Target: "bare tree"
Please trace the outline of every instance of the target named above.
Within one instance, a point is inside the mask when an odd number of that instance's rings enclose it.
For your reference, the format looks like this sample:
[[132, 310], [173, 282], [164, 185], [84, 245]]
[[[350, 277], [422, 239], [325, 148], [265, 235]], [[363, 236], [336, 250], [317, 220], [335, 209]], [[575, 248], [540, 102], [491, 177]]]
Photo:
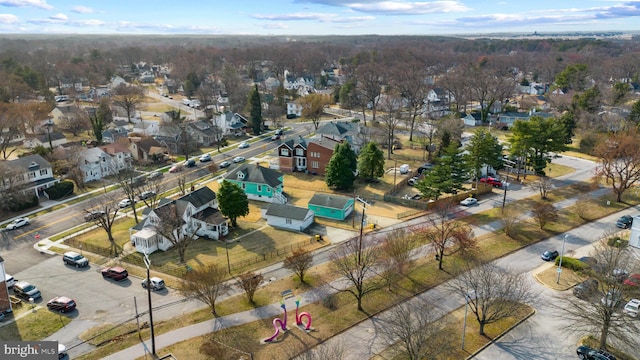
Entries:
[[210, 265], [194, 269], [186, 274], [184, 280], [179, 283], [179, 290], [182, 295], [188, 298], [195, 298], [206, 304], [211, 310], [213, 316], [217, 317], [216, 302], [220, 296], [224, 295], [229, 289], [226, 279], [226, 272], [221, 267], [214, 265]]
[[376, 269], [379, 264], [379, 250], [372, 244], [367, 244], [367, 239], [351, 239], [335, 250], [331, 256], [331, 264], [338, 274], [344, 277], [351, 285], [345, 289], [337, 289], [351, 294], [357, 299], [357, 309], [363, 312], [362, 300], [366, 295], [375, 291], [383, 287], [384, 283], [380, 277], [376, 274]]
[[154, 209], [158, 205], [161, 198], [161, 194], [165, 191], [165, 183], [161, 177], [158, 177], [150, 179], [148, 178], [140, 185], [139, 185], [136, 191], [139, 191], [138, 196], [141, 201], [150, 209]]
[[[612, 338], [631, 347], [635, 346], [636, 334], [640, 333], [640, 325], [637, 320], [629, 317], [621, 313], [622, 301], [627, 298], [631, 289], [622, 282], [624, 272], [632, 271], [633, 259], [627, 248], [607, 245], [609, 242], [613, 243], [616, 239], [615, 235], [609, 234], [595, 245], [591, 255], [597, 264], [591, 268], [590, 274], [598, 283], [597, 291], [583, 299], [570, 296], [564, 296], [556, 302], [550, 302], [560, 309], [561, 316], [569, 321], [565, 329], [585, 334], [595, 334], [599, 340], [599, 348], [605, 349], [608, 343], [608, 339]], [[605, 293], [605, 298], [599, 298]]]
[[201, 222], [196, 220], [193, 216], [184, 215], [179, 210], [179, 205], [175, 201], [154, 209], [153, 214], [155, 214], [157, 221], [151, 221], [152, 227], [158, 235], [168, 240], [178, 251], [180, 263], [185, 263], [185, 254], [188, 247], [198, 238], [196, 234], [201, 227]]
[[403, 229], [396, 229], [385, 236], [380, 246], [382, 255], [381, 258], [381, 275], [385, 280], [390, 291], [393, 286], [407, 270], [410, 266], [412, 262], [410, 255], [415, 246], [415, 241], [411, 235]]
[[574, 211], [580, 218], [584, 220], [588, 220], [590, 212], [591, 207], [591, 196], [587, 194], [584, 194], [579, 196], [574, 205]]
[[406, 302], [396, 306], [391, 310], [389, 316], [385, 316], [384, 324], [381, 328], [382, 334], [388, 346], [401, 345], [400, 355], [404, 358], [414, 360], [441, 358], [453, 350], [451, 340], [455, 335], [452, 328], [443, 321], [438, 321], [438, 314], [433, 313], [437, 307], [420, 301], [417, 297], [410, 302]]
[[357, 76], [357, 90], [360, 94], [364, 125], [366, 126], [366, 110], [370, 109], [372, 113], [372, 121], [376, 122], [376, 114], [379, 102], [381, 98], [383, 77], [380, 71], [380, 67], [376, 64], [371, 62], [359, 66], [356, 70]]
[[401, 120], [400, 115], [402, 101], [398, 94], [391, 92], [383, 95], [382, 99], [379, 102], [379, 107], [384, 113], [381, 117], [381, 123], [385, 131], [385, 140], [387, 147], [387, 153], [388, 159], [391, 159], [391, 155], [393, 152], [393, 142], [395, 138], [395, 131]]
[[255, 294], [258, 289], [260, 284], [264, 278], [262, 274], [251, 272], [240, 275], [238, 280], [238, 284], [242, 289], [247, 297], [248, 301], [252, 304], [254, 304], [254, 298]]
[[452, 212], [456, 204], [452, 201], [441, 201], [435, 208], [435, 210], [427, 220], [428, 227], [419, 230], [421, 235], [431, 244], [436, 253], [436, 259], [438, 262], [438, 268], [443, 271], [443, 258], [461, 251], [468, 251], [476, 247], [476, 243], [472, 229], [466, 224], [460, 221], [451, 218]]
[[139, 189], [142, 184], [135, 172], [130, 170], [120, 171], [117, 169], [117, 165], [115, 163], [110, 166], [113, 170], [114, 177], [125, 197], [129, 200], [131, 208], [133, 212], [135, 222], [139, 223], [137, 211], [135, 205], [136, 201], [136, 197], [139, 193]]
[[181, 195], [185, 195], [187, 190], [186, 179], [186, 175], [187, 174], [183, 173], [177, 176], [177, 187], [179, 188]]
[[547, 199], [548, 192], [552, 189], [553, 185], [551, 180], [549, 177], [545, 176], [540, 176], [539, 179], [531, 183], [532, 188], [538, 190], [542, 200]]
[[124, 83], [117, 86], [114, 90], [112, 98], [113, 103], [117, 106], [125, 110], [127, 117], [128, 121], [131, 122], [132, 115], [135, 115], [135, 111], [138, 105], [144, 101], [145, 89], [142, 87], [134, 85], [128, 85]]
[[416, 118], [424, 111], [424, 102], [427, 96], [429, 89], [426, 82], [428, 73], [425, 64], [414, 59], [412, 59], [396, 65], [392, 75], [392, 82], [401, 94], [409, 109], [409, 141], [413, 141], [413, 134], [415, 127]]
[[3, 159], [6, 160], [18, 149], [17, 142], [21, 135], [23, 135], [20, 130], [22, 124], [18, 116], [19, 111], [16, 104], [6, 103], [0, 103], [0, 150], [2, 153]]
[[331, 341], [326, 341], [320, 344], [313, 349], [309, 349], [299, 354], [296, 348], [287, 348], [289, 354], [288, 358], [299, 360], [342, 360], [347, 358], [348, 352], [348, 347], [345, 343], [345, 341], [335, 337], [329, 340]]
[[85, 218], [98, 227], [104, 230], [107, 235], [107, 238], [110, 244], [111, 249], [110, 251], [113, 256], [117, 257], [118, 253], [119, 245], [117, 244], [113, 235], [113, 229], [120, 209], [117, 203], [117, 200], [112, 197], [105, 194], [105, 196], [100, 196], [95, 198], [96, 200], [91, 204], [91, 208], [85, 209]]
[[503, 269], [492, 263], [482, 264], [473, 267], [472, 263], [468, 263], [461, 269], [461, 273], [449, 283], [450, 289], [468, 302], [469, 310], [474, 314], [479, 326], [479, 335], [485, 335], [485, 326], [515, 315], [521, 310], [520, 305], [530, 302], [534, 296], [530, 288], [526, 273], [516, 273], [508, 269]]
[[598, 174], [603, 177], [611, 186], [616, 196], [617, 202], [621, 202], [623, 194], [636, 183], [640, 181], [640, 147], [637, 146], [638, 142], [638, 133], [632, 129], [624, 132], [613, 133], [599, 141], [594, 150], [594, 155], [599, 158], [600, 164], [598, 170]]
[[512, 237], [515, 233], [516, 228], [520, 221], [520, 214], [514, 207], [510, 205], [506, 205], [500, 217], [500, 222], [504, 231], [506, 236]]
[[558, 212], [556, 208], [551, 204], [542, 202], [537, 202], [534, 206], [531, 212], [534, 218], [538, 223], [540, 229], [543, 229], [546, 224], [550, 222], [555, 221], [558, 217]]
[[313, 262], [313, 257], [311, 253], [302, 249], [294, 250], [292, 255], [285, 258], [283, 262], [283, 267], [292, 271], [296, 274], [302, 283], [305, 283], [304, 275], [311, 266]]
[[0, 209], [14, 211], [13, 207], [24, 203], [30, 200], [34, 196], [32, 191], [25, 192], [25, 184], [22, 178], [22, 173], [16, 169], [10, 166], [5, 162], [0, 162], [0, 197], [3, 199], [0, 202]]
[[324, 107], [329, 103], [329, 99], [325, 96], [320, 94], [313, 93], [306, 96], [302, 97], [297, 100], [299, 104], [302, 108], [302, 116], [311, 120], [316, 130], [318, 129], [321, 116], [324, 112]]

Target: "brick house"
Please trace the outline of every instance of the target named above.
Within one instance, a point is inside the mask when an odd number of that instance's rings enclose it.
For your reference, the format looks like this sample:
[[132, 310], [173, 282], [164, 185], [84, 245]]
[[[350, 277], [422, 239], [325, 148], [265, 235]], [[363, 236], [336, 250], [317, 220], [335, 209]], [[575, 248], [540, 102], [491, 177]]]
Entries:
[[335, 147], [340, 141], [327, 137], [323, 137], [316, 139], [307, 140], [301, 137], [283, 142], [277, 149], [279, 170], [289, 172], [306, 172], [316, 175], [324, 175], [326, 171], [326, 167], [332, 157]]

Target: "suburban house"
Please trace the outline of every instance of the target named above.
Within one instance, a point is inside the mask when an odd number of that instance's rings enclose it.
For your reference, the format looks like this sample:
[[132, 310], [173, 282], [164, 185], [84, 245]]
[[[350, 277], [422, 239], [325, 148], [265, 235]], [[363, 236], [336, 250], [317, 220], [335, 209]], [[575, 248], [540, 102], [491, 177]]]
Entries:
[[461, 113], [460, 115], [462, 119], [465, 126], [481, 126], [482, 124], [481, 114], [479, 113]]
[[223, 135], [231, 135], [240, 136], [244, 135], [247, 131], [249, 127], [247, 118], [242, 115], [238, 113], [233, 113], [228, 111], [216, 115], [213, 120], [213, 125], [221, 129]]
[[529, 112], [509, 112], [501, 113], [497, 114], [496, 122], [495, 123], [498, 128], [506, 127], [511, 128], [515, 122], [519, 120], [523, 121], [527, 121], [533, 116], [539, 116], [543, 118], [553, 117], [553, 115], [549, 113], [535, 112], [537, 111], [533, 110]]
[[294, 172], [296, 171], [301, 172], [307, 170], [307, 142], [303, 137], [298, 137], [298, 139], [290, 139], [280, 144], [277, 149], [278, 159], [278, 167], [280, 171]]
[[252, 164], [246, 163], [228, 171], [224, 179], [238, 185], [245, 193], [250, 200], [254, 200], [266, 202], [285, 204], [288, 200], [283, 193], [283, 174], [275, 170], [269, 168], [263, 167], [258, 164]]
[[170, 153], [174, 154], [178, 153], [182, 145], [181, 143], [182, 137], [182, 129], [176, 125], [170, 124], [161, 124], [158, 131], [157, 135], [154, 136], [154, 139], [158, 141], [161, 145], [163, 147]]
[[161, 143], [156, 140], [152, 138], [139, 138], [137, 139], [131, 139], [130, 138], [131, 142], [128, 148], [131, 152], [133, 158], [138, 162], [156, 162], [164, 160], [165, 149]]
[[313, 175], [324, 175], [326, 172], [326, 168], [333, 154], [336, 145], [342, 142], [341, 141], [323, 136], [317, 139], [309, 140], [307, 148], [307, 158], [308, 172]]
[[440, 118], [448, 115], [451, 113], [450, 108], [450, 104], [452, 100], [452, 95], [444, 89], [440, 88], [434, 88], [429, 91], [426, 97], [422, 111], [422, 116], [432, 118]]
[[6, 273], [4, 265], [4, 260], [0, 255], [0, 313], [11, 312], [12, 310], [12, 305], [8, 288], [8, 284], [6, 282]]
[[150, 211], [144, 219], [130, 230], [130, 240], [138, 252], [150, 254], [158, 250], [166, 251], [174, 245], [169, 240], [156, 232], [155, 227], [165, 215], [164, 212], [176, 212], [183, 222], [181, 230], [187, 237], [194, 233], [198, 236], [218, 240], [228, 234], [227, 219], [219, 211], [215, 193], [209, 187], [202, 187], [176, 200], [162, 199], [158, 207]]
[[316, 137], [321, 140], [325, 138], [329, 138], [339, 142], [343, 140], [347, 141], [355, 152], [357, 154], [363, 146], [363, 140], [364, 134], [360, 126], [359, 122], [343, 121], [331, 121], [333, 122], [328, 122], [319, 127], [316, 131]]
[[141, 73], [139, 77], [140, 82], [145, 83], [153, 83], [155, 80], [155, 76], [153, 72], [149, 71], [145, 71]]
[[302, 111], [303, 109], [301, 105], [297, 103], [293, 102], [288, 102], [287, 105], [287, 116], [292, 117], [290, 116], [301, 117], [302, 115]]
[[132, 118], [133, 126], [133, 132], [146, 136], [154, 136], [158, 134], [159, 128], [158, 122], [154, 121], [148, 121]]
[[207, 121], [196, 121], [194, 122], [187, 123], [185, 129], [189, 133], [192, 140], [196, 142], [200, 146], [211, 146], [215, 144], [222, 139], [222, 130], [214, 125]]
[[40, 134], [32, 138], [24, 140], [24, 145], [32, 149], [38, 146], [42, 146], [48, 148], [55, 148], [66, 143], [67, 143], [67, 139], [63, 133], [55, 131], [53, 131], [44, 134]]
[[314, 212], [315, 216], [338, 220], [343, 220], [354, 210], [354, 199], [350, 197], [346, 197], [337, 195], [316, 193], [308, 202], [308, 209]]
[[286, 204], [271, 203], [266, 210], [262, 210], [264, 219], [266, 219], [268, 225], [278, 228], [295, 231], [304, 231], [314, 223], [314, 214], [311, 210]]
[[79, 166], [84, 175], [84, 181], [89, 182], [99, 180], [105, 177], [116, 174], [123, 170], [131, 167], [132, 159], [131, 154], [125, 146], [116, 143], [100, 147], [89, 148], [82, 151]]
[[59, 105], [50, 112], [49, 116], [52, 120], [52, 124], [58, 125], [76, 121], [86, 115], [84, 111], [78, 107], [72, 104], [67, 104], [63, 105]]
[[51, 164], [39, 155], [36, 154], [23, 157], [13, 160], [4, 162], [3, 176], [1, 186], [5, 189], [9, 189], [17, 185], [25, 193], [31, 191], [37, 196], [46, 196], [45, 190], [59, 182], [59, 179], [54, 179]]
[[278, 166], [281, 171], [294, 172], [307, 172], [316, 175], [324, 175], [328, 164], [332, 156], [336, 145], [341, 142], [331, 138], [321, 137], [317, 139], [306, 140], [299, 136], [297, 139], [291, 139], [286, 141], [279, 145], [277, 149], [278, 159]]

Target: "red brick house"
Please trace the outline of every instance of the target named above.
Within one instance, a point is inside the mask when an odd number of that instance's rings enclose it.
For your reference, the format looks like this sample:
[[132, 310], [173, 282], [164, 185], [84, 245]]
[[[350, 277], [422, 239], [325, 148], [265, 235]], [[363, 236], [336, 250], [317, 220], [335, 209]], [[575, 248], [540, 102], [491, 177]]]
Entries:
[[301, 137], [297, 139], [291, 139], [281, 144], [277, 149], [278, 152], [279, 166], [280, 171], [291, 172], [306, 172], [316, 175], [324, 175], [327, 165], [333, 154], [335, 147], [340, 141], [324, 137], [312, 140], [306, 140]]

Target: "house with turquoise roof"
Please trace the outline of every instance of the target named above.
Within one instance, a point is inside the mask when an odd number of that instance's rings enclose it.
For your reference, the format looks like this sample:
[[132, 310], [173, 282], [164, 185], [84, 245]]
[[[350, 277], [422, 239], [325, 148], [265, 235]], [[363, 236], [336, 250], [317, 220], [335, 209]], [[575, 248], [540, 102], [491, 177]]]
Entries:
[[287, 203], [287, 199], [283, 192], [283, 178], [284, 174], [272, 169], [260, 166], [259, 164], [255, 164], [245, 163], [229, 171], [224, 179], [238, 185], [245, 193], [250, 200], [254, 200], [272, 203], [278, 203], [283, 204]]

